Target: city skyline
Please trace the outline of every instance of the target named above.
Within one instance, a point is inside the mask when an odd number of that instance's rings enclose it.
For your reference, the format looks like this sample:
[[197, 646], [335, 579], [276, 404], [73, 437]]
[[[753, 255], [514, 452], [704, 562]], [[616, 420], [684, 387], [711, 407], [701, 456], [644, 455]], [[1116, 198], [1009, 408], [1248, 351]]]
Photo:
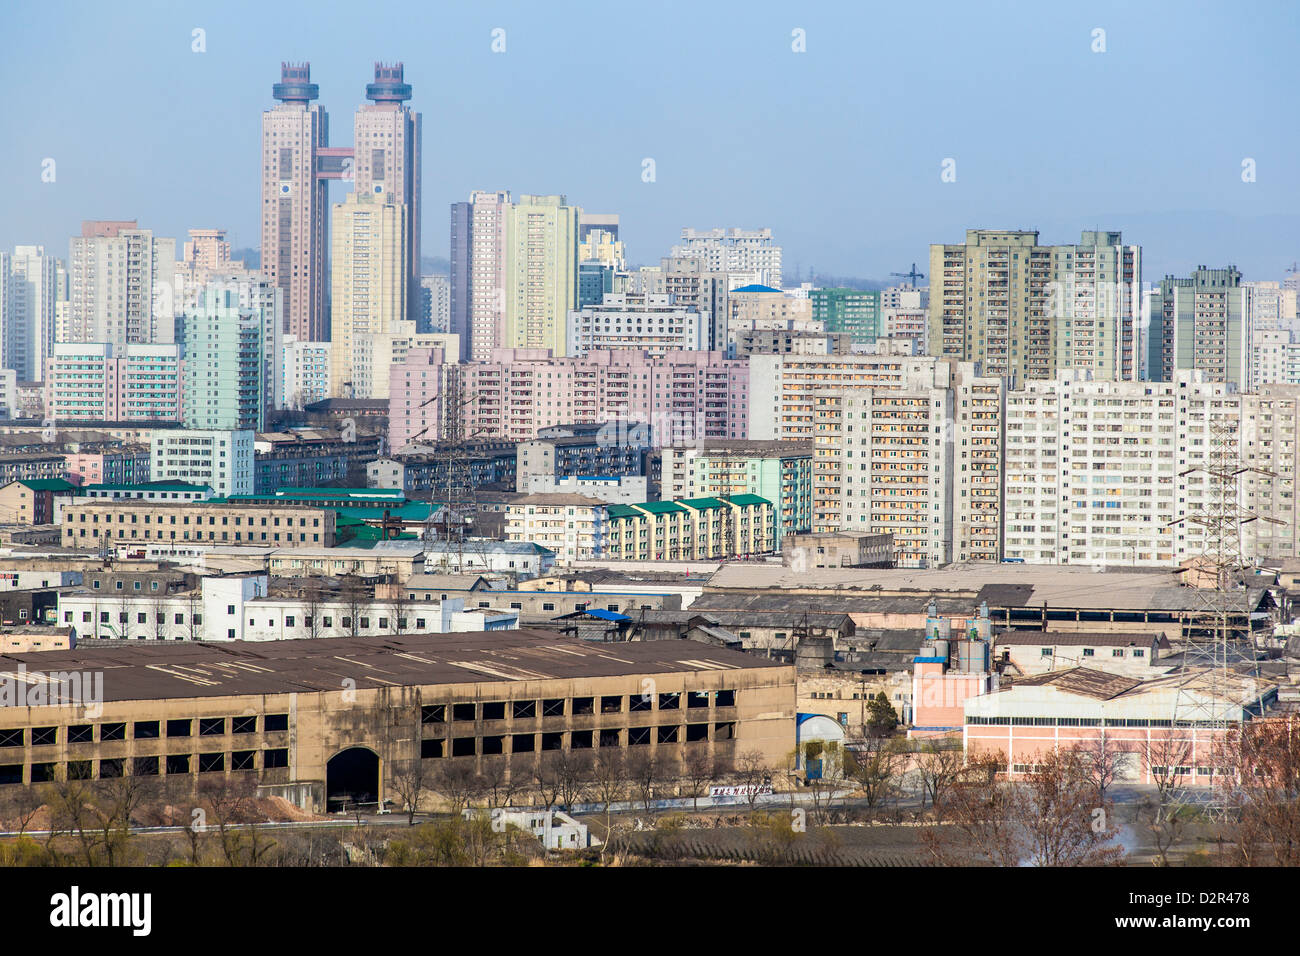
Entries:
[[[744, 19], [692, 8], [690, 19], [626, 15], [573, 16], [591, 7], [430, 11], [406, 4], [347, 31], [301, 19], [294, 5], [258, 12], [258, 29], [249, 29], [251, 5], [131, 8], [113, 13], [69, 3], [75, 14], [52, 43], [48, 23], [23, 10], [14, 19], [15, 53], [2, 68], [14, 103], [13, 133], [0, 165], [11, 182], [0, 245], [39, 244], [60, 257], [83, 219], [130, 219], [161, 236], [182, 236], [191, 228], [226, 228], [233, 248], [258, 247], [258, 126], [282, 61], [311, 61], [322, 105], [341, 122], [363, 104], [375, 61], [402, 62], [429, 134], [424, 148], [421, 247], [427, 257], [449, 255], [449, 207], [479, 189], [568, 196], [577, 206], [620, 214], [630, 262], [656, 264], [687, 228], [768, 227], [785, 250], [788, 280], [818, 273], [879, 279], [923, 259], [930, 243], [958, 243], [966, 228], [1037, 229], [1044, 243], [1066, 243], [1082, 229], [1117, 230], [1144, 249], [1144, 279], [1187, 273], [1200, 264], [1236, 265], [1247, 280], [1278, 279], [1300, 254], [1288, 241], [1300, 227], [1300, 201], [1293, 191], [1300, 135], [1285, 120], [1288, 31], [1214, 10], [1190, 19], [1171, 3], [1133, 11], [1103, 4], [1078, 14], [1009, 3], [992, 12], [941, 4], [926, 11], [800, 11], [760, 4]], [[1013, 78], [1027, 111], [1021, 123], [985, 118], [976, 105]], [[94, 73], [91, 43], [118, 48], [116, 77]], [[871, 56], [860, 57], [853, 44], [876, 34], [918, 37], [926, 42], [866, 44]], [[163, 108], [136, 110], [127, 88], [155, 90]], [[618, 57], [588, 63], [580, 53], [598, 43], [621, 50]], [[399, 43], [384, 26], [394, 15], [411, 26]], [[954, 160], [955, 182], [943, 182], [944, 160]], [[1243, 181], [1244, 161], [1253, 160], [1254, 182]], [[334, 184], [328, 201], [341, 202], [346, 190]], [[951, 111], [958, 91], [967, 105]], [[41, 181], [52, 159], [53, 182]]]

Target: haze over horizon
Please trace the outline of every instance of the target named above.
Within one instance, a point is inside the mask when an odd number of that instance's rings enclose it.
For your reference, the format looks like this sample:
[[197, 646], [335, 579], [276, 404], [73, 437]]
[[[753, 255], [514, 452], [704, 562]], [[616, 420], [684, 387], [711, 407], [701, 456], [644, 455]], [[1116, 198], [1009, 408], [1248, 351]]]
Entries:
[[[135, 219], [158, 234], [182, 239], [190, 228], [225, 228], [234, 247], [258, 246], [260, 119], [283, 60], [309, 61], [331, 119], [331, 144], [350, 145], [352, 117], [377, 60], [402, 61], [424, 124], [424, 255], [448, 255], [448, 206], [476, 188], [563, 194], [588, 211], [619, 213], [630, 261], [651, 265], [668, 252], [683, 227], [771, 227], [792, 278], [798, 272], [879, 279], [927, 261], [930, 242], [961, 242], [967, 228], [1037, 228], [1042, 243], [1075, 243], [1082, 229], [1115, 229], [1143, 248], [1145, 279], [1234, 263], [1250, 280], [1279, 279], [1300, 255], [1300, 133], [1291, 117], [1297, 35], [1300, 11], [1285, 3], [1264, 4], [1270, 15], [1248, 18], [1230, 7], [1101, 3], [1079, 10], [1015, 2], [989, 8], [935, 3], [862, 10], [756, 2], [742, 19], [729, 10], [672, 2], [649, 8], [563, 3], [527, 8], [505, 3], [433, 8], [415, 3], [373, 4], [345, 29], [310, 3], [240, 3], [104, 7], [75, 1], [14, 8], [0, 76], [5, 82], [12, 134], [0, 148], [0, 172], [11, 185], [0, 205], [0, 248], [32, 242], [63, 258], [83, 219]], [[956, 160], [956, 182], [941, 182], [941, 163]], [[505, 29], [506, 52], [492, 52], [492, 30]], [[56, 182], [41, 182], [46, 158], [56, 162]], [[655, 182], [641, 181], [645, 158], [655, 160]], [[194, 28], [204, 30], [205, 53], [191, 50]], [[805, 31], [806, 53], [791, 50], [795, 29]], [[1106, 52], [1092, 52], [1097, 28], [1105, 30]], [[1255, 161], [1256, 181], [1242, 181], [1245, 159]]]

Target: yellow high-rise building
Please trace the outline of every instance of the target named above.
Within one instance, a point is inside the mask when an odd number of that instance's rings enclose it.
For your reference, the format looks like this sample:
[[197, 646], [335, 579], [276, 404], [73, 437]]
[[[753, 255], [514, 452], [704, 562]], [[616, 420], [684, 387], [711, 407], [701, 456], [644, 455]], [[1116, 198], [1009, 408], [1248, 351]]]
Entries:
[[[407, 303], [410, 292], [404, 254], [408, 224], [408, 208], [391, 197], [352, 193], [332, 208], [331, 393], [336, 397], [361, 398], [387, 398], [387, 382], [372, 374], [378, 362], [387, 368], [391, 361], [391, 336], [413, 336], [416, 324], [408, 319]], [[382, 394], [373, 394], [382, 383]]]

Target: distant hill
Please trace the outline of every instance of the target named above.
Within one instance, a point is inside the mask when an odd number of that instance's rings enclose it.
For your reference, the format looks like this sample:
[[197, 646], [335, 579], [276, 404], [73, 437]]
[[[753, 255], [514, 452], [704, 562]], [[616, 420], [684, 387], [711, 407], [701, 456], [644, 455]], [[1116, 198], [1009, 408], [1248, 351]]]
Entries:
[[450, 275], [450, 264], [449, 259], [442, 257], [421, 257], [420, 275]]
[[231, 254], [232, 260], [242, 260], [246, 268], [252, 270], [260, 269], [260, 250], [252, 248], [245, 248], [241, 249], [232, 249]]

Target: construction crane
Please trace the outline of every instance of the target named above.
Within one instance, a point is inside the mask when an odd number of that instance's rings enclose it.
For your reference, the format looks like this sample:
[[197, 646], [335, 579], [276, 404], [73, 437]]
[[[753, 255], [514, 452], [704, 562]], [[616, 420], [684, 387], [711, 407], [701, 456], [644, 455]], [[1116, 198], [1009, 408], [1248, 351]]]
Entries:
[[912, 287], [916, 289], [917, 283], [917, 279], [926, 277], [924, 273], [920, 273], [916, 268], [916, 263], [914, 262], [911, 267], [911, 271], [907, 273], [897, 272], [890, 272], [891, 276], [909, 279]]

